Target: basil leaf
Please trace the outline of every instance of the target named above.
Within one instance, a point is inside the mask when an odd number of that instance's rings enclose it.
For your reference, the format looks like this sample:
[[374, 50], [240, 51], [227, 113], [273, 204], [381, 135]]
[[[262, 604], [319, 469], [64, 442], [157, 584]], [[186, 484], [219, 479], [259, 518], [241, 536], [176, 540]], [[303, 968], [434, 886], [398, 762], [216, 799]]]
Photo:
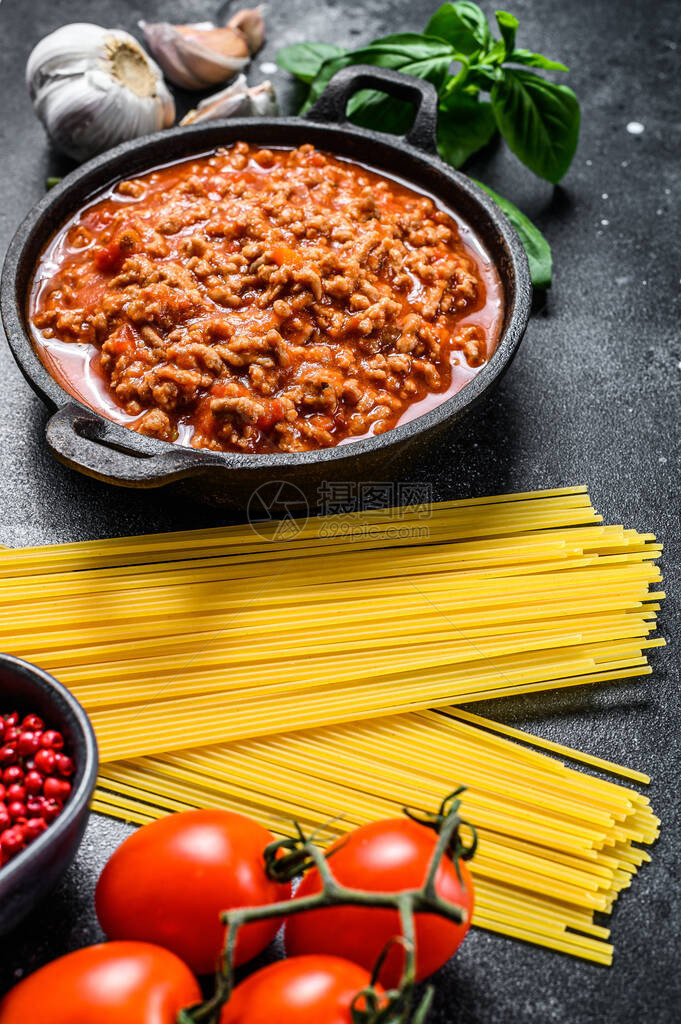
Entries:
[[403, 33], [378, 40], [366, 47], [325, 61], [312, 84], [309, 98], [303, 110], [307, 109], [321, 94], [334, 74], [343, 67], [358, 64], [370, 64], [394, 69], [430, 81], [439, 89], [447, 78], [452, 61], [455, 57], [450, 45], [440, 39], [413, 33]]
[[430, 20], [425, 31], [427, 35], [436, 36], [448, 41], [459, 53], [467, 55], [480, 50], [486, 50], [492, 40], [486, 17], [477, 4], [460, 0], [457, 2], [444, 3]]
[[331, 44], [310, 42], [292, 45], [279, 50], [276, 59], [278, 65], [304, 82], [311, 83], [318, 73], [325, 60], [342, 55], [345, 51], [340, 47]]
[[[484, 67], [491, 69], [505, 61], [507, 56], [507, 48], [505, 43], [502, 39], [494, 40], [492, 44], [481, 58]], [[472, 65], [475, 67], [480, 65]]]
[[496, 131], [496, 124], [490, 103], [481, 101], [459, 93], [453, 93], [440, 102], [437, 137], [440, 156], [454, 167], [460, 168], [467, 159], [490, 142]]
[[494, 85], [491, 91], [492, 106], [497, 124], [510, 149], [537, 175], [555, 184], [562, 178], [568, 169], [575, 152], [579, 136], [580, 110], [576, 96], [568, 87], [552, 83], [530, 72], [505, 68], [503, 78]]
[[330, 80], [339, 70], [353, 63], [354, 54], [350, 53], [346, 53], [335, 57], [331, 57], [324, 61], [310, 86], [310, 90], [307, 98], [299, 113], [303, 113], [308, 110], [324, 91]]
[[515, 43], [515, 39], [519, 22], [513, 15], [505, 11], [501, 10], [495, 12], [496, 20], [504, 42], [507, 54], [512, 51]]
[[554, 61], [542, 55], [526, 49], [515, 49], [507, 55], [507, 60], [512, 63], [549, 70], [554, 70], [566, 72], [570, 70], [568, 67], [560, 62]]
[[490, 67], [483, 65], [476, 65], [471, 68], [467, 74], [466, 79], [467, 85], [473, 86], [478, 90], [482, 90], [490, 92], [494, 85], [503, 75], [503, 71], [498, 67]]
[[375, 90], [361, 90], [350, 99], [347, 108], [348, 119], [360, 126], [400, 135], [406, 134], [412, 126], [414, 119], [414, 111], [411, 104], [388, 96]]
[[542, 234], [529, 218], [512, 203], [481, 182], [471, 179], [493, 199], [505, 214], [513, 225], [519, 236], [527, 253], [533, 287], [540, 289], [547, 289], [551, 287], [552, 277], [552, 259], [550, 245]]

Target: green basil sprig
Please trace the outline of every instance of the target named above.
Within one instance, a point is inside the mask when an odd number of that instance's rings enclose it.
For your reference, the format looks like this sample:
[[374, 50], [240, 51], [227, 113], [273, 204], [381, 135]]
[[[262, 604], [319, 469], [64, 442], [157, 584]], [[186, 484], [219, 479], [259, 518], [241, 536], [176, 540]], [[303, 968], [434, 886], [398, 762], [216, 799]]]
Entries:
[[[351, 52], [331, 44], [307, 43], [286, 47], [278, 53], [278, 64], [310, 86], [302, 111], [313, 105], [337, 70], [355, 64], [368, 64], [395, 69], [430, 81], [439, 91], [438, 149], [443, 159], [459, 168], [474, 154], [486, 146], [499, 130], [512, 152], [537, 175], [555, 184], [566, 174], [575, 153], [579, 135], [580, 107], [573, 90], [552, 82], [528, 69], [565, 72], [569, 68], [536, 52], [516, 47], [518, 20], [505, 10], [495, 12], [499, 37], [495, 37], [483, 11], [474, 3], [462, 0], [443, 4], [431, 18], [423, 34], [403, 33], [387, 36]], [[375, 90], [362, 90], [353, 96], [348, 106], [348, 118], [361, 126], [404, 134], [411, 122], [410, 106]], [[552, 283], [550, 247], [536, 227], [512, 204], [495, 194], [495, 199], [510, 218], [527, 247], [535, 287], [546, 288]]]

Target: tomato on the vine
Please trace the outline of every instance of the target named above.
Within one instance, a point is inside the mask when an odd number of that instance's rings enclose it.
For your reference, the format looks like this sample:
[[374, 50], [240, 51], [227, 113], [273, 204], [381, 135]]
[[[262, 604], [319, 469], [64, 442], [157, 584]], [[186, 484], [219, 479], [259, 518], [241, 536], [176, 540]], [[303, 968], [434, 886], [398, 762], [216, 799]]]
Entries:
[[[276, 962], [254, 973], [236, 987], [220, 1018], [220, 1024], [272, 1024], [285, 1021], [297, 1024], [352, 1024], [352, 1006], [356, 996], [370, 985], [370, 974], [358, 965], [338, 957], [312, 955], [292, 958]], [[363, 1009], [364, 1000], [361, 996], [356, 1005]]]
[[[438, 840], [434, 831], [405, 817], [379, 821], [360, 828], [336, 841], [329, 849], [329, 866], [339, 883], [350, 887], [374, 891], [392, 892], [422, 887]], [[351, 959], [370, 971], [391, 938], [401, 935], [399, 913], [395, 910], [345, 906], [308, 911], [288, 918], [285, 927], [285, 945], [289, 955], [321, 953]], [[459, 863], [460, 881], [455, 864], [445, 855], [436, 873], [436, 891], [440, 897], [463, 907], [467, 915], [466, 921], [460, 925], [435, 914], [417, 914], [415, 918], [416, 934], [416, 980], [422, 980], [435, 972], [453, 955], [467, 934], [473, 909], [473, 887], [465, 863]], [[387, 988], [399, 985], [404, 959], [404, 949], [397, 945], [389, 951], [379, 978]], [[295, 897], [305, 896], [321, 891], [322, 885], [318, 870], [314, 868], [304, 876]]]
[[0, 1001], [0, 1024], [130, 1024], [175, 1024], [179, 1010], [202, 1000], [198, 983], [186, 964], [168, 950], [145, 943], [131, 942], [113, 942], [84, 948], [53, 961], [19, 983]]
[[[273, 837], [266, 829], [248, 817], [222, 810], [199, 810], [173, 814], [143, 827], [127, 839], [112, 856], [100, 877], [95, 896], [99, 922], [109, 938], [154, 942], [178, 954], [198, 975], [214, 971], [225, 938], [220, 912], [240, 907], [267, 904], [290, 898], [291, 887], [268, 879], [262, 853]], [[243, 964], [261, 952], [275, 936], [282, 921], [276, 919], [248, 924], [239, 931], [234, 964]]]

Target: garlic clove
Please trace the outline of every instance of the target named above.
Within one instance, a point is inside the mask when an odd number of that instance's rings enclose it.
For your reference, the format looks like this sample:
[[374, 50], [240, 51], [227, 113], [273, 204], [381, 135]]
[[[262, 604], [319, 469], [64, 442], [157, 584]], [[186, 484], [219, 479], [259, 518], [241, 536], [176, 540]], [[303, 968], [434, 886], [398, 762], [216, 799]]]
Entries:
[[251, 55], [255, 54], [263, 45], [265, 34], [265, 26], [263, 14], [264, 8], [260, 6], [253, 9], [246, 9], [239, 12], [232, 17], [226, 25], [239, 31], [246, 37]]
[[183, 88], [197, 90], [225, 82], [247, 66], [250, 58], [250, 52], [246, 35], [231, 27], [217, 28], [210, 23], [176, 26], [169, 23], [150, 23], [139, 21], [146, 44], [170, 81]]
[[246, 77], [242, 74], [225, 89], [201, 101], [195, 110], [190, 111], [180, 123], [184, 126], [202, 121], [239, 117], [258, 116], [264, 117], [277, 115], [278, 111], [277, 99], [274, 89], [269, 80], [251, 88], [247, 87]]
[[160, 69], [130, 34], [119, 30], [108, 30], [92, 24], [78, 23], [62, 27], [38, 43], [29, 57], [26, 73], [29, 90], [35, 109], [55, 147], [79, 162], [119, 143], [169, 126], [175, 119], [174, 101], [166, 86]]
[[243, 116], [248, 116], [251, 112], [251, 104], [245, 75], [240, 74], [235, 81], [226, 88], [215, 94], [204, 99], [198, 104], [196, 109], [190, 111], [180, 122], [182, 126], [205, 120]]
[[249, 90], [250, 94], [251, 102], [253, 108], [252, 112], [254, 116], [265, 117], [277, 116], [279, 112], [277, 97], [274, 88], [269, 80], [267, 80]]
[[199, 25], [186, 25], [184, 26], [175, 26], [176, 30], [186, 38], [224, 57], [246, 57], [250, 56], [249, 44], [245, 35], [241, 32], [229, 27], [218, 28], [210, 26], [206, 27]]

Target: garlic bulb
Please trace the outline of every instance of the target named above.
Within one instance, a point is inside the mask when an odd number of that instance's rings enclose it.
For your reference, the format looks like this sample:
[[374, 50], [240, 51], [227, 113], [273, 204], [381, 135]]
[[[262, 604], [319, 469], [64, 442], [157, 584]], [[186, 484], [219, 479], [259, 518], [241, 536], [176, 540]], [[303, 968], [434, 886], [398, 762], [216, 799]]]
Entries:
[[275, 92], [271, 83], [267, 81], [249, 89], [244, 75], [240, 74], [236, 80], [225, 89], [201, 101], [196, 108], [188, 113], [180, 123], [186, 125], [202, 121], [235, 117], [259, 116], [263, 117], [276, 115], [279, 111]]
[[161, 71], [132, 36], [122, 30], [108, 30], [93, 24], [77, 23], [64, 26], [49, 35], [36, 45], [29, 57], [26, 72], [26, 80], [35, 110], [55, 147], [80, 162], [121, 142], [172, 125], [175, 115], [174, 101], [163, 80]]
[[246, 67], [252, 54], [261, 47], [264, 37], [264, 24], [261, 8], [240, 11], [222, 28], [210, 22], [184, 25], [139, 22], [146, 44], [162, 68], [167, 78], [175, 84], [186, 89], [198, 90], [225, 82]]

